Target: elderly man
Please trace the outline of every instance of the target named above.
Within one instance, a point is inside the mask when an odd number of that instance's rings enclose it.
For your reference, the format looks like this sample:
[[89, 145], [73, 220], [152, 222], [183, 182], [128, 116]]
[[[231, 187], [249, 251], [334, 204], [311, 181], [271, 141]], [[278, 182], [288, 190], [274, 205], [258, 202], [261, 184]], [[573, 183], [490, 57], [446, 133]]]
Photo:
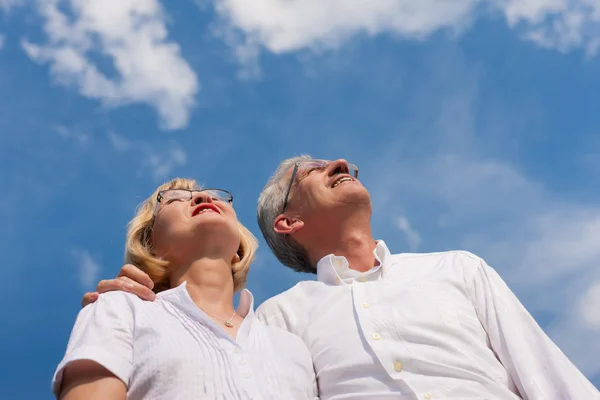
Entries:
[[[370, 224], [372, 208], [369, 193], [358, 180], [358, 167], [344, 160], [328, 161], [301, 156], [283, 161], [262, 191], [258, 204], [258, 221], [266, 241], [280, 262], [295, 270], [316, 273], [318, 281], [303, 281], [287, 291], [266, 301], [256, 312], [264, 322], [285, 329], [301, 337], [311, 352], [321, 399], [583, 399], [600, 398], [600, 394], [544, 333], [495, 271], [480, 258], [468, 252], [457, 251], [423, 254], [391, 254], [383, 241], [373, 239]], [[137, 269], [125, 266], [116, 280], [100, 282], [98, 292], [118, 289], [131, 291], [145, 298], [152, 298], [149, 288], [132, 281], [147, 282]], [[85, 294], [84, 303], [92, 301], [97, 294]]]

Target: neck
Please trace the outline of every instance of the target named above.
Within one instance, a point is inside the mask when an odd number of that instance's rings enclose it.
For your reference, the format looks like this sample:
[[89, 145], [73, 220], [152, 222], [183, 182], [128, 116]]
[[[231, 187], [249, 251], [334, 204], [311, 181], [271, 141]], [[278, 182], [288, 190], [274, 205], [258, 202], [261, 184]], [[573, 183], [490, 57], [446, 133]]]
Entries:
[[[320, 218], [316, 224], [311, 223], [311, 232], [305, 231], [300, 242], [306, 249], [310, 249], [308, 254], [311, 265], [315, 266], [320, 259], [330, 254], [346, 257], [350, 268], [362, 272], [367, 271], [375, 265], [375, 258], [373, 251], [377, 245], [373, 238], [370, 223], [370, 213], [355, 212], [338, 218]], [[303, 230], [307, 228], [306, 224]]]
[[207, 313], [217, 318], [224, 319], [229, 319], [234, 310], [233, 305], [233, 289], [234, 287], [231, 264], [220, 258], [201, 258], [188, 263], [185, 267], [173, 268], [173, 272], [170, 279], [171, 287], [175, 287], [186, 281], [186, 287], [189, 294], [195, 304]]

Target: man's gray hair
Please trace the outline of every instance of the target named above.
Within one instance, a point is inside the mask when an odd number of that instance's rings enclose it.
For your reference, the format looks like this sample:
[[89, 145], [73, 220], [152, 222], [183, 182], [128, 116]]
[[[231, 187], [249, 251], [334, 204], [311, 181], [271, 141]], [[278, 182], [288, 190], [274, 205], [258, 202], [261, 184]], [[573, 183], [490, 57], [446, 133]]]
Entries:
[[298, 272], [303, 272], [316, 273], [316, 269], [311, 265], [306, 250], [301, 246], [292, 238], [286, 235], [276, 233], [274, 229], [274, 221], [281, 212], [285, 198], [289, 183], [288, 170], [298, 162], [310, 160], [313, 158], [305, 154], [287, 159], [281, 162], [275, 172], [270, 178], [260, 194], [258, 202], [257, 215], [258, 223], [265, 240], [279, 261], [285, 265]]

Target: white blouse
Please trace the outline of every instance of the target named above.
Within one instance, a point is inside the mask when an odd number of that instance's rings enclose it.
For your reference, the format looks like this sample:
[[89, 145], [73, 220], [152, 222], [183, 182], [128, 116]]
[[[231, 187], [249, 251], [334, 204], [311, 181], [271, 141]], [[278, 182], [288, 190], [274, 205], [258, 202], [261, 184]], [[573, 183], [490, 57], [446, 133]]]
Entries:
[[379, 241], [374, 252], [379, 265], [364, 273], [349, 269], [347, 259], [331, 254], [317, 263], [317, 281], [301, 282], [291, 289], [265, 302], [257, 311], [259, 318], [268, 324], [281, 327], [301, 337], [312, 354], [321, 399], [335, 400], [390, 399], [499, 400], [532, 399], [563, 400], [600, 399], [600, 394], [546, 335], [494, 270], [481, 259], [468, 252], [457, 251], [425, 254], [391, 254], [383, 242]]
[[230, 337], [191, 300], [185, 282], [178, 287], [159, 293], [155, 302], [143, 301], [136, 296], [125, 292], [111, 292], [100, 295], [98, 300], [80, 311], [70, 338], [65, 356], [58, 366], [53, 379], [53, 390], [55, 394], [60, 390], [63, 369], [72, 361], [87, 359], [97, 362], [127, 384], [127, 399], [258, 399], [312, 399], [316, 397], [316, 383], [310, 355], [305, 345], [298, 337], [278, 328], [266, 326], [254, 316], [252, 293], [246, 290], [241, 293], [238, 314], [245, 317], [238, 331], [237, 341]]

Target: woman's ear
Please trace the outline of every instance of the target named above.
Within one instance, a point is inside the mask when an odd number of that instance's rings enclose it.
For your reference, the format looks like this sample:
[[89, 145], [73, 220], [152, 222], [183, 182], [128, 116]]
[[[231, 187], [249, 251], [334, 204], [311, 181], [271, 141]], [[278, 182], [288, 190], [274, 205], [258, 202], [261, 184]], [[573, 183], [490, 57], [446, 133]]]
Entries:
[[239, 263], [241, 260], [240, 254], [236, 253], [233, 258], [232, 263], [233, 264]]

